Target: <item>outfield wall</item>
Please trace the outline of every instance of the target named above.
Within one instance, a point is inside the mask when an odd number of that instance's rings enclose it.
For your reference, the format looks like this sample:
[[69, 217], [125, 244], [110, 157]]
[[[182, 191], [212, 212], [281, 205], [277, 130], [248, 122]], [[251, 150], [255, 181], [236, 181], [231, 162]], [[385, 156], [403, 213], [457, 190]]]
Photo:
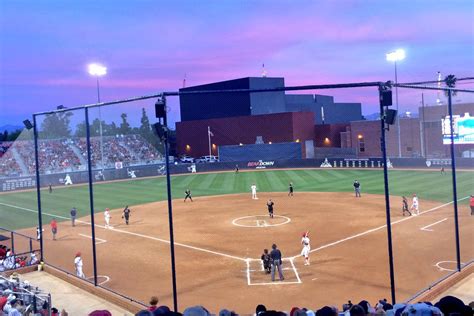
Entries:
[[[241, 170], [264, 169], [293, 168], [326, 168], [330, 166], [324, 165], [325, 159], [283, 159], [281, 160], [251, 160], [236, 162], [201, 163], [197, 164], [174, 164], [170, 165], [170, 170], [171, 174], [181, 174], [192, 173], [194, 165], [197, 172], [214, 172], [235, 170], [236, 166]], [[161, 164], [137, 166], [121, 169], [105, 169], [104, 171], [96, 170], [93, 171], [94, 182], [108, 181], [165, 175], [165, 166]], [[448, 171], [451, 163], [451, 159], [427, 159], [405, 158], [394, 158], [389, 160], [393, 168], [413, 168], [431, 170], [439, 170], [444, 166]], [[343, 158], [330, 158], [326, 161], [334, 168], [383, 168], [382, 158], [367, 158], [363, 159]], [[50, 184], [54, 186], [64, 185], [64, 179], [68, 174], [74, 184], [88, 183], [88, 171], [78, 171], [76, 172], [41, 175], [41, 186], [46, 187]], [[36, 179], [33, 175], [26, 177], [16, 177], [0, 179], [0, 192], [14, 191], [35, 188], [36, 184]], [[470, 158], [456, 158], [456, 164], [457, 168], [468, 169], [474, 169], [474, 159]]]

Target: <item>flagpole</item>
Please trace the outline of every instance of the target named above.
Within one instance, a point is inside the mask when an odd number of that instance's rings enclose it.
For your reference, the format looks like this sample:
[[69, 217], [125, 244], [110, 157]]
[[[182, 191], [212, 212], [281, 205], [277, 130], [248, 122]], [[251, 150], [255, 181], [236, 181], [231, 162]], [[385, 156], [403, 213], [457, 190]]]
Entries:
[[209, 158], [210, 160], [212, 155], [211, 148], [211, 135], [210, 126], [208, 126], [208, 134], [209, 150]]

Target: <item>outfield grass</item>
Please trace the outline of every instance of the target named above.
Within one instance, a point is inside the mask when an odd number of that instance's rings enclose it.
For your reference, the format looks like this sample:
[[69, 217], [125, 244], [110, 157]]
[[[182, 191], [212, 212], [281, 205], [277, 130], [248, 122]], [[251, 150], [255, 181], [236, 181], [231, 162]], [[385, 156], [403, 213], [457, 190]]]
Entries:
[[[180, 199], [184, 197], [184, 189], [191, 188], [194, 198], [205, 195], [217, 195], [249, 192], [251, 183], [257, 183], [258, 192], [270, 192], [287, 191], [289, 181], [293, 182], [296, 191], [344, 192], [353, 191], [352, 182], [356, 179], [360, 180], [362, 193], [384, 194], [383, 175], [382, 170], [366, 169], [298, 169], [296, 170], [277, 170], [233, 173], [235, 172], [181, 175], [172, 177], [172, 190], [173, 198]], [[164, 177], [105, 183], [97, 183], [94, 187], [94, 206], [96, 212], [102, 212], [106, 207], [115, 208], [152, 202], [166, 200], [166, 181]], [[450, 173], [441, 176], [439, 172], [425, 171], [397, 170], [389, 170], [390, 195], [410, 195], [416, 191], [420, 198], [445, 202], [452, 201], [452, 181]], [[8, 204], [36, 211], [37, 207], [36, 191], [0, 194], [0, 227], [14, 229], [37, 226], [37, 214], [5, 205]], [[78, 208], [79, 217], [89, 214], [89, 190], [87, 185], [80, 186], [55, 188], [53, 193], [49, 194], [47, 190], [42, 190], [42, 211], [48, 213], [68, 217], [70, 208], [74, 206]], [[474, 172], [457, 172], [458, 198], [462, 198], [474, 193]], [[45, 215], [44, 220], [49, 222], [51, 217]], [[461, 202], [467, 204], [467, 199]]]

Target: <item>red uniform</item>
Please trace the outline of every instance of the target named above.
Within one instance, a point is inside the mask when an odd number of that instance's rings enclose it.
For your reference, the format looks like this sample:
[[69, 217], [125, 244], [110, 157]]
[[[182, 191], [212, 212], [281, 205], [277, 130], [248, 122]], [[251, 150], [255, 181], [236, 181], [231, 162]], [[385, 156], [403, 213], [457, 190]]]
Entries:
[[471, 195], [470, 200], [471, 215], [474, 215], [474, 195]]

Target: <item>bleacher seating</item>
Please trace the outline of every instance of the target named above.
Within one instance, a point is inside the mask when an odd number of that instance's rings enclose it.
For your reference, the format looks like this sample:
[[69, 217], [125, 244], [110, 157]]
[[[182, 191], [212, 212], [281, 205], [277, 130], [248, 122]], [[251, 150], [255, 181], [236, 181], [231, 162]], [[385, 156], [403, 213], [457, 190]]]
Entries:
[[[119, 135], [115, 136], [104, 136], [101, 144], [100, 137], [91, 137], [91, 149], [92, 165], [94, 168], [101, 167], [103, 162], [104, 168], [114, 168], [116, 162], [121, 162], [123, 166], [127, 166], [147, 164], [161, 162], [162, 156], [152, 145], [139, 135]], [[47, 174], [85, 170], [87, 167], [84, 162], [87, 158], [86, 138], [71, 138], [69, 139], [61, 139], [39, 140], [38, 150], [41, 174]], [[33, 141], [20, 140], [15, 142], [6, 142], [0, 143], [0, 177], [22, 176], [34, 175], [35, 171], [34, 150]], [[14, 147], [18, 154], [15, 158], [12, 152]], [[26, 171], [21, 168], [22, 163], [26, 167]], [[79, 152], [82, 157], [77, 156]], [[16, 160], [21, 158], [21, 162]]]

